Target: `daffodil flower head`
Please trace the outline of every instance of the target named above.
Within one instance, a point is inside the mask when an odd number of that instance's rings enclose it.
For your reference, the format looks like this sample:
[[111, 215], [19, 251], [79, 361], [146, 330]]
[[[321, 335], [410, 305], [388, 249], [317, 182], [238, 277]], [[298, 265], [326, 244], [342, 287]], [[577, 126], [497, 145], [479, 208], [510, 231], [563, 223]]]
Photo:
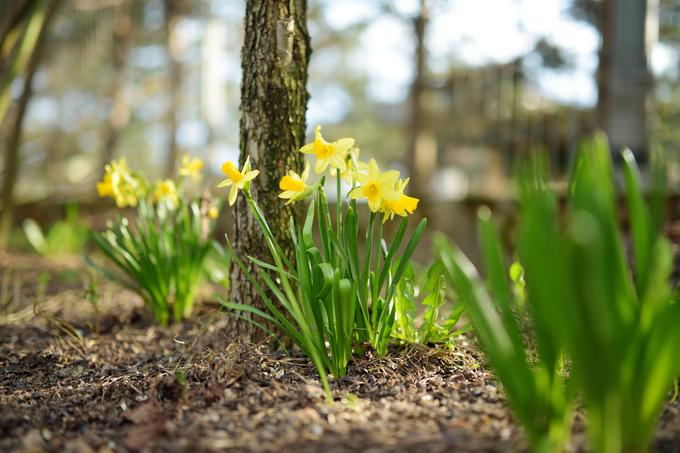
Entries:
[[314, 141], [303, 146], [299, 151], [306, 154], [312, 154], [316, 155], [317, 159], [314, 172], [318, 174], [324, 172], [329, 165], [338, 169], [342, 170], [346, 167], [345, 158], [348, 152], [355, 142], [354, 138], [343, 138], [333, 142], [327, 142], [321, 134], [321, 126], [317, 125], [314, 131]]
[[408, 184], [409, 178], [405, 180], [398, 179], [395, 185], [395, 191], [398, 192], [399, 196], [396, 200], [385, 200], [381, 209], [384, 215], [383, 222], [393, 219], [396, 214], [403, 217], [413, 213], [417, 207], [419, 200], [418, 198], [408, 196], [403, 193], [405, 188]]
[[248, 189], [250, 181], [254, 179], [259, 174], [259, 170], [252, 170], [248, 156], [241, 171], [230, 161], [223, 163], [221, 168], [223, 172], [227, 177], [226, 179], [219, 183], [217, 187], [226, 187], [231, 186], [229, 193], [228, 201], [230, 206], [234, 204], [239, 190]]
[[196, 181], [200, 180], [202, 177], [201, 171], [204, 165], [203, 161], [199, 158], [194, 158], [192, 159], [189, 155], [185, 154], [182, 159], [182, 166], [180, 167], [179, 174], [181, 176], [189, 177]]
[[302, 200], [308, 197], [313, 192], [313, 188], [306, 183], [309, 176], [310, 170], [309, 161], [306, 161], [305, 167], [301, 175], [291, 170], [285, 175], [281, 179], [279, 182], [279, 187], [282, 191], [279, 197], [287, 200], [286, 205], [296, 201]]
[[114, 199], [118, 207], [122, 208], [128, 206], [136, 206], [139, 198], [144, 197], [146, 192], [145, 185], [141, 178], [131, 173], [124, 157], [117, 160], [113, 160], [105, 166], [105, 173], [102, 181], [97, 183], [97, 191], [100, 197], [110, 197]]
[[368, 164], [367, 173], [356, 172], [354, 176], [361, 185], [350, 191], [349, 195], [350, 199], [366, 198], [369, 208], [373, 212], [378, 212], [385, 201], [396, 201], [399, 197], [399, 193], [394, 189], [399, 178], [399, 172], [394, 170], [381, 172], [375, 160], [371, 159]]
[[98, 195], [101, 197], [113, 196], [114, 192], [113, 189], [112, 178], [111, 174], [107, 173], [104, 176], [102, 181], [96, 184]]
[[166, 179], [164, 180], [160, 180], [156, 182], [152, 198], [154, 202], [166, 204], [169, 208], [174, 209], [179, 206], [179, 199], [176, 186], [174, 181], [170, 179]]

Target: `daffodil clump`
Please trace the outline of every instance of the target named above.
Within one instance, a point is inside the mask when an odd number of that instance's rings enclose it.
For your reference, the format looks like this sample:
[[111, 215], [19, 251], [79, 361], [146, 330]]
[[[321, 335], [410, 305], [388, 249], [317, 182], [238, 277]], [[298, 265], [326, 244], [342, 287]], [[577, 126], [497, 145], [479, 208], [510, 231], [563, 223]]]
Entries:
[[[235, 253], [233, 259], [244, 272], [262, 299], [267, 310], [263, 311], [252, 306], [227, 302], [226, 307], [256, 314], [273, 325], [311, 358], [318, 370], [329, 398], [330, 392], [327, 374], [342, 378], [352, 354], [370, 348], [380, 355], [385, 354], [392, 335], [396, 316], [395, 302], [397, 286], [409, 264], [411, 256], [424, 231], [426, 220], [420, 221], [407, 239], [408, 216], [416, 210], [419, 200], [403, 193], [409, 181], [401, 178], [397, 170], [382, 171], [373, 158], [367, 163], [360, 161], [353, 137], [328, 142], [321, 134], [321, 126], [314, 129], [314, 140], [300, 148], [301, 153], [315, 156], [314, 170], [321, 180], [309, 182], [311, 163], [307, 160], [302, 171], [291, 169], [279, 181], [280, 197], [287, 204], [309, 200], [303, 225], [299, 225], [291, 218], [290, 234], [295, 248], [292, 260], [272, 234], [267, 221], [251, 195], [250, 186], [255, 183], [259, 171], [251, 169], [248, 158], [240, 171], [231, 161], [222, 165], [226, 178], [218, 187], [229, 187], [229, 204], [233, 205], [240, 190], [243, 194], [262, 231], [272, 256], [273, 264], [252, 259], [260, 271], [253, 275]], [[336, 181], [336, 196], [335, 213], [331, 214], [324, 187], [327, 171]], [[397, 217], [402, 219], [390, 243], [383, 234], [383, 224]], [[360, 203], [368, 206], [368, 229], [364, 232], [359, 229]], [[343, 194], [343, 181], [349, 186], [349, 190]]]
[[133, 290], [139, 294], [157, 321], [163, 325], [189, 317], [192, 311], [196, 292], [204, 272], [204, 262], [210, 250], [222, 250], [212, 238], [219, 209], [219, 202], [206, 199], [191, 198], [184, 194], [184, 185], [187, 180], [196, 182], [202, 179], [201, 171], [204, 165], [200, 159], [184, 156], [176, 178], [159, 180], [152, 184], [141, 174], [131, 171], [124, 158], [113, 161], [105, 167], [105, 174], [97, 186], [99, 197], [111, 197], [119, 208], [136, 207], [136, 216], [130, 218], [119, 215], [114, 220], [109, 222], [104, 232], [93, 232], [93, 240], [108, 262], [108, 267], [89, 260], [91, 264], [112, 279]]

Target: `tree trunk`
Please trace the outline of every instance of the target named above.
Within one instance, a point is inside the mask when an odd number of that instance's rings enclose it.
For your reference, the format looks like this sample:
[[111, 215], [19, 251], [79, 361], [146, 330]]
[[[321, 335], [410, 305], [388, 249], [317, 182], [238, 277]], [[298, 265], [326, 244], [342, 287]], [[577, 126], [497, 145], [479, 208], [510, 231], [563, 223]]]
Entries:
[[19, 150], [23, 120], [32, 92], [32, 82], [38, 65], [40, 53], [45, 41], [46, 32], [60, 0], [48, 0], [45, 5], [44, 16], [36, 42], [31, 54], [25, 70], [23, 88], [10, 121], [6, 124], [7, 128], [7, 136], [5, 144], [4, 163], [3, 167], [4, 177], [1, 194], [2, 208], [0, 215], [0, 251], [7, 248], [13, 225], [14, 217], [14, 189], [19, 169]]
[[47, 0], [37, 0], [32, 2], [18, 1], [12, 6], [3, 6], [0, 15], [1, 20], [0, 27], [0, 125], [5, 123], [7, 113], [12, 101], [11, 96], [11, 84], [17, 77], [26, 75], [29, 64], [45, 21], [48, 4]]
[[649, 136], [646, 111], [648, 96], [651, 86], [651, 77], [648, 66], [646, 34], [647, 0], [604, 0], [599, 21], [602, 40], [597, 78], [598, 86], [597, 125], [607, 133], [614, 153], [624, 147], [630, 147], [640, 162], [646, 160]]
[[173, 178], [178, 160], [179, 152], [177, 141], [178, 115], [178, 111], [181, 97], [182, 73], [182, 68], [178, 53], [177, 44], [177, 33], [176, 26], [180, 16], [179, 11], [182, 0], [164, 0], [165, 14], [165, 22], [166, 44], [169, 62], [169, 90], [171, 98], [168, 116], [169, 136], [166, 175]]
[[112, 109], [109, 117], [107, 133], [101, 167], [103, 169], [106, 164], [111, 161], [114, 156], [116, 146], [122, 129], [128, 123], [130, 115], [129, 107], [124, 99], [125, 73], [127, 59], [132, 42], [134, 29], [130, 15], [129, 6], [125, 3], [121, 3], [115, 6], [113, 32], [113, 82], [111, 88]]
[[[253, 167], [259, 169], [260, 173], [251, 186], [253, 197], [262, 210], [275, 236], [286, 250], [291, 250], [288, 229], [290, 215], [295, 215], [294, 207], [285, 207], [278, 197], [278, 180], [290, 169], [300, 170], [302, 159], [298, 150], [304, 143], [306, 123], [305, 119], [308, 97], [306, 87], [308, 62], [311, 51], [306, 22], [306, 0], [247, 0], [246, 5], [244, 44], [242, 50], [242, 68], [240, 142], [240, 160], [241, 166], [249, 156]], [[239, 197], [235, 213], [235, 251], [243, 258], [249, 254], [269, 263], [272, 259], [261, 233], [243, 197]], [[231, 295], [234, 302], [263, 307], [261, 300], [238, 267], [234, 265], [231, 275]], [[263, 333], [241, 318], [235, 322], [234, 333], [253, 340], [262, 339]], [[249, 268], [255, 272], [255, 266]]]
[[425, 135], [423, 129], [426, 123], [425, 112], [423, 105], [423, 93], [425, 88], [426, 68], [426, 48], [425, 39], [428, 17], [427, 0], [420, 0], [420, 7], [418, 15], [414, 18], [415, 58], [415, 70], [410, 92], [410, 107], [409, 146], [407, 150], [406, 163], [409, 171], [410, 185], [410, 190], [413, 195], [419, 198], [425, 198], [428, 194], [426, 182], [430, 179], [433, 168], [436, 163], [436, 143], [434, 147], [435, 156], [431, 156], [433, 151], [432, 140]]

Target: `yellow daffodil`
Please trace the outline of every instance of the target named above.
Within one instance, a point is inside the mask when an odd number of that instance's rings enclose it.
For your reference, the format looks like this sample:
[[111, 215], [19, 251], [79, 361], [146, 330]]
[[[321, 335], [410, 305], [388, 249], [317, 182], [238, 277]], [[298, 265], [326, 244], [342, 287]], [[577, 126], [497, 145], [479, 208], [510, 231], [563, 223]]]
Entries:
[[338, 170], [334, 166], [330, 171], [332, 176], [335, 177], [338, 171], [340, 172], [340, 176], [344, 179], [347, 184], [351, 186], [353, 184], [355, 172], [367, 170], [367, 164], [363, 162], [359, 161], [360, 148], [351, 148], [345, 158], [345, 164], [343, 169]]
[[307, 161], [304, 170], [301, 175], [291, 170], [288, 174], [283, 176], [279, 182], [279, 188], [283, 191], [279, 196], [280, 198], [289, 200], [285, 203], [288, 204], [306, 198], [311, 192], [310, 187], [306, 183], [309, 176], [310, 168], [309, 161]]
[[170, 179], [163, 180], [157, 181], [154, 189], [153, 196], [153, 201], [160, 203], [166, 203], [170, 207], [174, 209], [179, 205], [179, 200], [175, 183], [174, 181]]
[[139, 177], [137, 177], [131, 173], [127, 166], [125, 158], [122, 158], [117, 161], [113, 160], [105, 166], [105, 173], [102, 181], [97, 183], [97, 191], [100, 197], [110, 197], [114, 199], [118, 207], [136, 206], [139, 198], [145, 196], [145, 186]]
[[217, 187], [226, 187], [231, 186], [228, 199], [229, 204], [231, 207], [235, 203], [238, 191], [244, 189], [248, 183], [252, 180], [259, 174], [259, 170], [251, 170], [250, 162], [248, 157], [245, 162], [241, 171], [230, 161], [223, 164], [221, 168], [227, 178], [220, 183]]
[[409, 181], [408, 177], [406, 180], [398, 180], [395, 186], [395, 190], [400, 196], [395, 200], [384, 200], [383, 205], [381, 209], [384, 215], [383, 222], [390, 220], [396, 215], [404, 217], [414, 212], [419, 202], [419, 199], [405, 195], [403, 192]]
[[199, 158], [192, 158], [188, 155], [184, 155], [182, 159], [182, 166], [180, 167], [179, 174], [181, 176], [190, 177], [195, 180], [200, 180], [202, 177], [201, 170], [204, 165], [203, 161]]
[[367, 173], [356, 172], [354, 176], [361, 185], [349, 192], [349, 197], [353, 199], [366, 198], [368, 203], [369, 209], [373, 212], [378, 212], [384, 201], [395, 201], [399, 198], [399, 194], [395, 189], [396, 182], [399, 178], [399, 172], [394, 170], [381, 172], [375, 160], [370, 159], [367, 169]]
[[101, 197], [113, 196], [114, 193], [111, 174], [107, 173], [104, 176], [103, 181], [99, 182], [98, 181], [96, 185], [98, 194]]
[[314, 141], [303, 146], [299, 151], [306, 154], [315, 154], [317, 158], [315, 166], [315, 171], [317, 174], [325, 171], [329, 164], [334, 167], [342, 171], [346, 167], [345, 158], [349, 150], [353, 145], [355, 141], [353, 138], [343, 138], [333, 142], [328, 142], [321, 136], [321, 126], [316, 125], [314, 132]]
[[211, 206], [208, 210], [207, 214], [209, 218], [214, 220], [218, 218], [219, 214], [219, 210], [214, 206]]

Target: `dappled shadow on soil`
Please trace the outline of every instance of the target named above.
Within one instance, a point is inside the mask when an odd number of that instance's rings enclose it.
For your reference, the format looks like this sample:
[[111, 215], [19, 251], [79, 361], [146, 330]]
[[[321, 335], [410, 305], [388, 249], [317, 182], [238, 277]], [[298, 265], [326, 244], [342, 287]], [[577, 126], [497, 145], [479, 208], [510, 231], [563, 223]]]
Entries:
[[[83, 296], [83, 287], [51, 285], [36, 312], [24, 310], [33, 302], [16, 305], [26, 314], [10, 323], [0, 317], [0, 450], [35, 451], [237, 451], [502, 451], [525, 449], [521, 434], [511, 418], [499, 391], [472, 344], [463, 338], [455, 351], [417, 347], [393, 349], [387, 358], [364, 357], [352, 363], [346, 377], [332, 382], [335, 404], [327, 405], [314, 369], [300, 354], [285, 355], [262, 345], [250, 345], [229, 339], [224, 315], [205, 305], [196, 320], [164, 329], [148, 325], [140, 314], [140, 303], [132, 293], [102, 285], [98, 327], [92, 305]], [[657, 447], [670, 451], [679, 449], [680, 413], [677, 403], [666, 408]], [[29, 273], [40, 267], [36, 264], [19, 271]], [[57, 296], [61, 302], [49, 304]]]

